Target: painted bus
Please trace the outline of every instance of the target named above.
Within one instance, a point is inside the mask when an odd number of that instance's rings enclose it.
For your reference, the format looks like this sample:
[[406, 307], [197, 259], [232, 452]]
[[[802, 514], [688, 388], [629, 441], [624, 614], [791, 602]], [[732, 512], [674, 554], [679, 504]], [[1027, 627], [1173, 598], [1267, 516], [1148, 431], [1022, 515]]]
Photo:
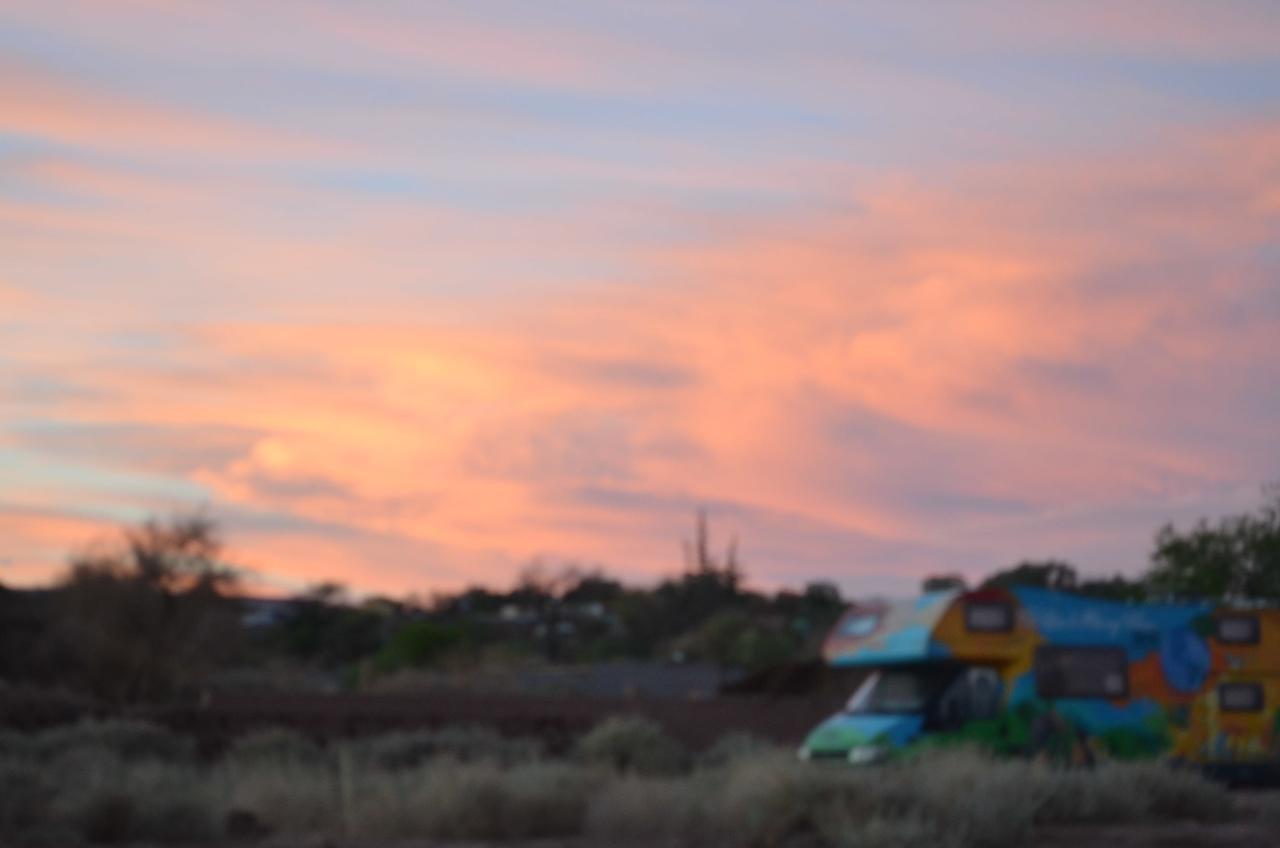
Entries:
[[1042, 589], [1017, 587], [928, 593], [910, 602], [876, 602], [852, 606], [837, 622], [822, 648], [826, 661], [835, 666], [861, 668], [868, 672], [843, 710], [813, 729], [799, 751], [803, 759], [873, 763], [928, 744], [967, 740], [1003, 754], [1058, 755], [1074, 762], [1110, 758], [1158, 757], [1197, 765], [1230, 781], [1274, 780], [1280, 773], [1280, 609], [1225, 606], [1209, 602], [1124, 603]]

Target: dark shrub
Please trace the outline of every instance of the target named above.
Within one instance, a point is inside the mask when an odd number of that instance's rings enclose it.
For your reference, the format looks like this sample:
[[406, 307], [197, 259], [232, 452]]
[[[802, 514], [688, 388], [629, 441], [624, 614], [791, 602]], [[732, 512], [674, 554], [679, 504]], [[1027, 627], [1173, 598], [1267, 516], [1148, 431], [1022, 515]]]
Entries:
[[0, 837], [12, 837], [25, 834], [40, 826], [46, 821], [55, 793], [55, 789], [37, 767], [30, 763], [11, 761], [0, 761]]
[[733, 731], [718, 738], [715, 743], [697, 757], [697, 764], [701, 767], [719, 767], [729, 765], [740, 759], [767, 754], [778, 750], [779, 746], [769, 741], [743, 731]]
[[240, 764], [267, 762], [278, 762], [304, 764], [319, 764], [324, 758], [324, 751], [314, 742], [303, 734], [289, 728], [269, 728], [248, 733], [235, 739], [227, 753], [227, 757]]
[[416, 767], [440, 756], [466, 762], [488, 761], [503, 764], [513, 764], [538, 759], [543, 753], [542, 745], [538, 740], [530, 738], [508, 738], [489, 728], [466, 726], [392, 733], [368, 738], [355, 743], [354, 749], [357, 759], [381, 768], [396, 770]]
[[646, 718], [634, 716], [620, 716], [606, 719], [578, 740], [574, 749], [575, 756], [584, 762], [608, 765], [619, 771], [628, 771], [643, 774], [668, 774], [677, 772], [684, 768], [688, 759], [687, 752], [656, 723]]
[[223, 830], [227, 837], [234, 840], [256, 840], [271, 835], [272, 829], [261, 821], [255, 814], [247, 810], [237, 808], [228, 811], [225, 817]]
[[133, 833], [136, 816], [136, 810], [133, 800], [123, 793], [107, 792], [97, 795], [89, 800], [81, 812], [80, 822], [82, 835], [89, 843], [120, 843], [130, 839]]
[[188, 761], [194, 758], [195, 746], [193, 739], [180, 736], [167, 729], [148, 722], [125, 719], [112, 719], [100, 721], [84, 721], [77, 724], [50, 729], [37, 735], [33, 742], [33, 751], [44, 759], [52, 759], [76, 750], [93, 749], [107, 751], [125, 761], [134, 761], [150, 759], [173, 762]]

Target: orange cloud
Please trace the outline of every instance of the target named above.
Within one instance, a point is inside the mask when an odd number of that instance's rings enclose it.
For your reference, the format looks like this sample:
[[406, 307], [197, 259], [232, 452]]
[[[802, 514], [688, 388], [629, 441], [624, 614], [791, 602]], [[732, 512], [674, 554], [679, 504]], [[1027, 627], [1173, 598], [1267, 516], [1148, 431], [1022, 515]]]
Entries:
[[351, 148], [334, 141], [279, 128], [272, 128], [192, 109], [150, 103], [135, 96], [115, 94], [101, 86], [74, 80], [33, 64], [9, 58], [0, 60], [0, 131], [54, 141], [75, 148], [108, 149], [133, 155], [148, 151], [188, 156], [209, 154], [270, 161], [308, 156], [338, 156]]
[[10, 318], [24, 307], [29, 307], [35, 302], [35, 298], [29, 293], [21, 289], [0, 283], [0, 318]]
[[[149, 428], [194, 440], [235, 426], [238, 434], [206, 452], [165, 452], [166, 471], [201, 487], [242, 526], [250, 565], [293, 582], [334, 575], [366, 589], [425, 588], [501, 579], [534, 554], [600, 560], [645, 576], [670, 570], [693, 508], [704, 503], [742, 534], [749, 565], [761, 580], [862, 574], [898, 587], [937, 567], [986, 569], [1008, 556], [1139, 553], [1167, 504], [1252, 483], [1280, 412], [1251, 394], [1277, 374], [1262, 354], [1278, 333], [1264, 250], [1276, 237], [1277, 136], [1265, 128], [1142, 154], [1087, 162], [1014, 164], [928, 185], [889, 176], [843, 192], [848, 202], [782, 218], [694, 218], [687, 240], [643, 253], [646, 284], [521, 299], [478, 319], [375, 302], [351, 321], [209, 320], [182, 326], [156, 354], [96, 365], [79, 350], [41, 363], [94, 385], [94, 394], [64, 401], [58, 415], [85, 422]], [[282, 291], [309, 292], [315, 271], [360, 278], [359, 257], [397, 255], [430, 263], [413, 245], [414, 217], [391, 218], [395, 238], [370, 246], [337, 238], [318, 259], [269, 240], [244, 242], [238, 261], [266, 262]], [[1129, 515], [1128, 523], [1075, 526], [1082, 503]]]
[[108, 523], [67, 514], [45, 513], [0, 506], [0, 536], [6, 539], [13, 554], [0, 554], [0, 582], [13, 585], [31, 585], [45, 582], [63, 569], [72, 550], [69, 545], [80, 546], [94, 540], [103, 538], [113, 530]]

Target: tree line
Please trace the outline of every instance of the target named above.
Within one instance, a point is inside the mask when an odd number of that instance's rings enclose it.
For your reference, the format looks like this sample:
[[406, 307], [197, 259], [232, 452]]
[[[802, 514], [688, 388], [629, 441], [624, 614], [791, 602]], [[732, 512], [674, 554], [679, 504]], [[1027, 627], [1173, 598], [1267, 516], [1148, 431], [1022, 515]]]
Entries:
[[[1024, 561], [990, 575], [979, 583], [980, 588], [1026, 586], [1071, 592], [1085, 596], [1121, 601], [1197, 598], [1241, 602], [1280, 602], [1280, 485], [1264, 488], [1264, 502], [1256, 511], [1225, 517], [1215, 523], [1204, 519], [1185, 531], [1167, 523], [1157, 532], [1148, 568], [1135, 579], [1118, 574], [1107, 577], [1082, 577], [1073, 564], [1060, 560]], [[923, 591], [968, 587], [963, 575], [946, 574], [927, 577], [922, 584]]]
[[[115, 543], [74, 556], [65, 574], [47, 590], [18, 592], [0, 587], [0, 680], [60, 687], [118, 704], [197, 697], [220, 672], [281, 666], [325, 672], [351, 688], [402, 671], [621, 660], [699, 661], [750, 670], [816, 655], [823, 636], [849, 602], [834, 583], [819, 582], [766, 594], [748, 586], [734, 540], [718, 551], [702, 514], [684, 548], [684, 569], [650, 587], [629, 586], [598, 569], [533, 565], [506, 590], [479, 586], [429, 599], [373, 597], [355, 601], [338, 584], [320, 584], [288, 600], [268, 603], [245, 596], [243, 575], [225, 564], [219, 527], [205, 515], [180, 516], [125, 529]], [[1059, 560], [1027, 561], [989, 575], [980, 586], [1035, 586], [1118, 600], [1189, 597], [1280, 603], [1280, 490], [1272, 488], [1259, 510], [1180, 530], [1169, 524], [1157, 532], [1148, 570], [1139, 577], [1083, 578], [1072, 564]], [[965, 588], [963, 576], [939, 575], [924, 580], [924, 590]]]

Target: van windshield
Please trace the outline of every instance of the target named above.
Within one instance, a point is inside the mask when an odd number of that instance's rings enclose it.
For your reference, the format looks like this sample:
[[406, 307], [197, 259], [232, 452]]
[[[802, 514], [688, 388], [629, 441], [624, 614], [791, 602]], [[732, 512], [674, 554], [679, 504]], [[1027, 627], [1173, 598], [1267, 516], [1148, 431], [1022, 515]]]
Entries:
[[943, 687], [951, 675], [941, 668], [914, 668], [910, 669], [884, 669], [873, 672], [856, 691], [847, 704], [846, 712], [852, 714], [923, 713], [931, 700]]

